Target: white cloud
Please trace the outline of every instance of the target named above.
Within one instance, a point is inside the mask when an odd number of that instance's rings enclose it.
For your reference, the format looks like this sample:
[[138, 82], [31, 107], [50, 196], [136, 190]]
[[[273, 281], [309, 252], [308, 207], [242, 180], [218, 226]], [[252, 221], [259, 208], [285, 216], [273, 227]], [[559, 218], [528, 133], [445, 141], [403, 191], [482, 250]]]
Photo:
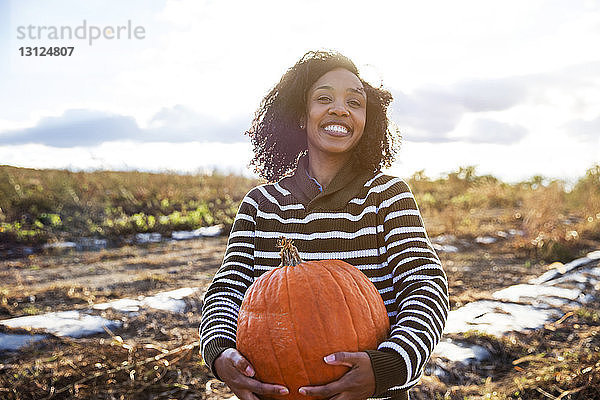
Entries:
[[572, 121], [566, 124], [566, 128], [571, 137], [581, 141], [600, 146], [600, 115], [594, 119], [590, 120], [585, 120], [581, 119]]
[[[142, 170], [156, 172], [172, 171], [182, 173], [204, 172], [216, 170], [251, 176], [251, 172], [247, 167], [251, 157], [250, 145], [245, 143], [226, 144], [222, 143], [201, 143], [197, 142], [181, 143], [170, 143], [166, 142], [144, 143], [128, 141], [115, 141], [104, 143], [98, 146], [85, 146], [62, 148], [36, 144], [13, 145], [0, 147], [0, 159], [2, 163], [20, 167], [37, 168], [52, 168], [78, 170]], [[222, 156], [227, 153], [227, 157]]]
[[209, 115], [202, 115], [182, 105], [176, 105], [171, 108], [163, 108], [152, 117], [148, 126], [145, 130], [143, 141], [148, 141], [167, 140], [173, 142], [197, 141], [231, 143], [240, 142], [246, 142], [248, 139], [244, 136], [244, 132], [250, 127], [251, 116], [244, 117], [236, 116], [229, 119], [218, 119]]
[[488, 174], [498, 177], [507, 182], [517, 182], [529, 179], [535, 175], [566, 179], [572, 183], [584, 175], [585, 171], [600, 162], [600, 151], [585, 144], [575, 142], [562, 135], [552, 135], [542, 142], [535, 139], [525, 138], [517, 144], [502, 146], [483, 143], [478, 144], [460, 142], [444, 143], [404, 142], [397, 161], [388, 172], [392, 174], [403, 177], [408, 177], [416, 171], [424, 170], [428, 176], [436, 178], [452, 171], [456, 171], [459, 166], [477, 166], [477, 174]]
[[[562, 139], [589, 145], [600, 106], [600, 58], [595, 50], [600, 40], [600, 3], [592, 1], [570, 2], [509, 0], [495, 3], [474, 0], [403, 2], [374, 1], [368, 4], [354, 0], [342, 3], [309, 1], [303, 3], [274, 1], [228, 2], [185, 0], [164, 0], [126, 2], [58, 0], [49, 8], [44, 1], [11, 2], [8, 35], [8, 62], [0, 66], [0, 143], [7, 143], [8, 132], [20, 132], [21, 137], [0, 149], [4, 160], [18, 160], [7, 153], [44, 160], [51, 166], [54, 155], [71, 160], [74, 166], [91, 164], [69, 148], [23, 145], [26, 134], [52, 146], [77, 144], [79, 149], [97, 149], [103, 141], [127, 138], [144, 143], [140, 147], [153, 152], [150, 141], [214, 141], [216, 136], [229, 143], [240, 139], [262, 97], [306, 50], [324, 47], [338, 49], [353, 59], [360, 67], [364, 65], [396, 95], [394, 118], [404, 135], [406, 148], [424, 149], [432, 143], [440, 146], [440, 157], [428, 160], [427, 169], [452, 169], [445, 160], [460, 161], [442, 155], [448, 150], [463, 154], [458, 148], [494, 153], [494, 144], [472, 143], [482, 138], [471, 134], [478, 121], [497, 121], [501, 134], [487, 137], [498, 142], [496, 154], [503, 154], [507, 137], [513, 140], [524, 133], [514, 126], [528, 130], [518, 146], [544, 142], [547, 155], [562, 152]], [[75, 58], [28, 58], [17, 56], [13, 25], [25, 23], [78, 24], [85, 18], [93, 24], [118, 24], [129, 19], [146, 27], [147, 39], [137, 42], [123, 41], [78, 47]], [[55, 126], [52, 137], [44, 136], [42, 119], [51, 115], [68, 125], [69, 111], [77, 109], [99, 114], [95, 128], [112, 121], [114, 129], [74, 138]], [[581, 165], [583, 148], [573, 143], [573, 151], [563, 160], [570, 165]], [[229, 159], [227, 151], [218, 157], [224, 164]], [[548, 161], [548, 170], [556, 171], [556, 162]], [[182, 165], [181, 157], [171, 157], [175, 165]], [[25, 148], [38, 154], [23, 154]], [[503, 161], [490, 155], [489, 160]]]
[[60, 117], [46, 117], [40, 120], [37, 125], [29, 128], [0, 133], [0, 144], [16, 144], [31, 143], [46, 144], [58, 147], [71, 147], [83, 145], [93, 145], [112, 140], [139, 135], [139, 129], [133, 118], [129, 117], [108, 114], [96, 111], [75, 109], [65, 111]]
[[405, 136], [407, 140], [422, 141], [443, 141], [448, 140], [447, 134], [455, 128], [465, 110], [463, 106], [452, 93], [442, 88], [427, 88], [418, 90], [409, 95], [396, 91], [391, 91], [394, 98], [392, 109], [392, 117], [399, 126], [411, 129]]
[[[490, 143], [496, 138], [498, 144], [505, 144], [508, 137], [514, 140], [524, 137], [526, 133], [539, 137], [547, 134], [548, 130], [558, 129], [576, 116], [580, 119], [588, 119], [591, 114], [595, 116], [600, 103], [600, 62], [579, 64], [545, 73], [486, 79], [463, 80], [449, 85], [428, 86], [420, 87], [409, 93], [393, 90], [392, 117], [404, 132], [405, 139], [410, 141], [438, 143], [458, 141], [477, 142], [484, 140]], [[474, 129], [481, 132], [483, 128], [490, 133], [483, 136], [464, 133]], [[484, 122], [475, 122], [475, 120], [486, 121], [494, 120], [496, 127]], [[499, 132], [499, 128], [504, 134], [491, 135], [491, 132]], [[539, 126], [545, 124], [542, 130]]]
[[473, 122], [468, 136], [462, 138], [462, 140], [474, 143], [487, 143], [505, 145], [515, 144], [525, 137], [528, 131], [523, 127], [518, 125], [513, 125], [485, 118], [478, 118]]
[[117, 140], [129, 140], [141, 142], [217, 142], [226, 143], [245, 142], [244, 132], [250, 124], [249, 119], [238, 118], [227, 120], [219, 120], [206, 115], [201, 115], [188, 108], [177, 104], [172, 108], [164, 108], [154, 115], [147, 128], [140, 128], [133, 117], [92, 110], [77, 109], [65, 111], [62, 115], [41, 118], [33, 127], [17, 129], [0, 133], [0, 144], [19, 144], [34, 143], [57, 147], [68, 147], [91, 146]]
[[511, 108], [525, 100], [527, 89], [527, 84], [525, 79], [513, 78], [505, 78], [501, 79], [491, 79], [487, 80], [481, 79], [460, 82], [453, 87], [457, 99], [466, 109], [473, 112], [490, 111], [499, 111]]

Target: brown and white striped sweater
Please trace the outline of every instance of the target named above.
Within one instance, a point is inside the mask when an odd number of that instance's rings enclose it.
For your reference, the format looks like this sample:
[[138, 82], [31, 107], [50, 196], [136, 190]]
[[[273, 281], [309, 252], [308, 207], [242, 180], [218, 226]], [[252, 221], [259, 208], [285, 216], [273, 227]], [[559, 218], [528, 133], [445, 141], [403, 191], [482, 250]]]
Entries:
[[370, 279], [381, 295], [386, 306], [391, 326], [390, 337], [375, 350], [369, 352], [376, 380], [376, 397], [402, 398], [404, 390], [416, 384], [435, 345], [439, 342], [448, 312], [448, 292], [446, 276], [427, 236], [416, 202], [406, 183], [401, 179], [380, 173], [376, 174], [355, 169], [350, 162], [336, 176], [323, 192], [307, 173], [307, 157], [302, 157], [294, 175], [285, 177], [277, 183], [262, 185], [251, 190], [242, 201], [230, 235], [223, 263], [205, 295], [200, 330], [202, 356], [211, 369], [216, 358], [225, 348], [234, 347], [238, 312], [246, 290], [257, 277], [279, 266], [280, 260], [276, 239], [282, 236], [293, 239], [303, 260], [341, 259], [358, 268]]

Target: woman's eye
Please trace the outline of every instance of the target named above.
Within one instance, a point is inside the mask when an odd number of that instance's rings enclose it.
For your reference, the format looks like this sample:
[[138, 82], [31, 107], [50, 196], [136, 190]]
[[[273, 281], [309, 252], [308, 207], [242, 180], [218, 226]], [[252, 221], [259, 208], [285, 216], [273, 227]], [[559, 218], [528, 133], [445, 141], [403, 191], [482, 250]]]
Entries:
[[330, 101], [330, 98], [326, 96], [322, 96], [318, 97], [318, 100], [322, 102], [325, 102]]
[[351, 100], [348, 102], [351, 106], [356, 107], [360, 107], [362, 103], [357, 100]]

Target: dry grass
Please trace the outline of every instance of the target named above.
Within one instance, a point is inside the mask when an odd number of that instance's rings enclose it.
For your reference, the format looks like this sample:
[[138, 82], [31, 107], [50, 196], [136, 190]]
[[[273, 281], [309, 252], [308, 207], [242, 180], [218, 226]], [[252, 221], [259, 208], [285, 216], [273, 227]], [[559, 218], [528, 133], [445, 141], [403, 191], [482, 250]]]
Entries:
[[[188, 301], [189, 311], [185, 314], [175, 314], [153, 310], [143, 311], [138, 315], [126, 315], [110, 311], [103, 313], [104, 318], [122, 320], [124, 325], [117, 331], [82, 339], [50, 338], [17, 354], [4, 354], [0, 368], [0, 398], [15, 399], [71, 398], [92, 399], [165, 399], [224, 398], [232, 394], [211, 376], [198, 355], [197, 339], [202, 294], [198, 293]], [[600, 383], [600, 318], [598, 311], [599, 303], [566, 314], [560, 321], [536, 332], [498, 338], [473, 332], [466, 335], [455, 335], [454, 339], [472, 342], [487, 348], [493, 356], [490, 362], [468, 367], [447, 366], [435, 359], [430, 366], [446, 367], [451, 373], [451, 379], [442, 381], [434, 376], [425, 376], [421, 384], [412, 390], [415, 399], [549, 399], [543, 392], [564, 399], [591, 399], [598, 394], [593, 391]], [[483, 251], [440, 254], [449, 276], [453, 309], [464, 303], [485, 297], [492, 291], [531, 276], [537, 276], [545, 267], [540, 264], [528, 266], [508, 252], [502, 253], [502, 245]], [[87, 299], [93, 295], [97, 301], [104, 301], [105, 292], [83, 287], [57, 285], [48, 291], [37, 293], [39, 307], [65, 308], [74, 300], [82, 308], [88, 308]], [[118, 289], [131, 297], [144, 292], [142, 280], [153, 280], [152, 274], [140, 273], [138, 284]], [[142, 249], [123, 251], [125, 263]], [[188, 243], [181, 242], [172, 253], [187, 252]], [[80, 256], [85, 260], [98, 258], [98, 254], [91, 253]], [[20, 295], [25, 302], [29, 293], [25, 287]], [[19, 314], [23, 309], [20, 303], [12, 312]], [[198, 265], [195, 274], [205, 273]], [[40, 257], [39, 262], [45, 262], [45, 257]], [[163, 253], [158, 247], [154, 253]], [[169, 256], [177, 259], [177, 253]], [[16, 298], [8, 297], [8, 303]]]
[[53, 338], [46, 341], [41, 348], [32, 349], [18, 360], [9, 360], [0, 366], [0, 396], [4, 399], [41, 399], [45, 398], [62, 399], [138, 399], [207, 398], [205, 385], [210, 379], [207, 369], [198, 356], [198, 342], [190, 335], [186, 335], [185, 340], [178, 343], [170, 343], [146, 341], [125, 340], [113, 333], [111, 338], [89, 339], [73, 341]]
[[[482, 248], [473, 245], [461, 253], [441, 254], [449, 278], [452, 308], [487, 296], [492, 291], [543, 273], [545, 261], [569, 260], [597, 247], [600, 240], [600, 166], [595, 166], [568, 192], [561, 182], [537, 178], [511, 186], [491, 177], [476, 176], [473, 168], [462, 168], [437, 181], [416, 173], [409, 181], [422, 211], [430, 235], [453, 234], [472, 243], [475, 237], [513, 229], [523, 230], [525, 235]], [[124, 321], [120, 331], [83, 339], [50, 338], [17, 354], [4, 354], [0, 366], [0, 399], [78, 398], [105, 399], [182, 399], [230, 397], [231, 393], [215, 381], [198, 355], [197, 340], [201, 301], [199, 297], [190, 301], [191, 312], [182, 315], [155, 311], [126, 316], [108, 311], [103, 316]], [[89, 308], [90, 303], [187, 286], [204, 286], [222, 258], [224, 239], [208, 246], [182, 243], [142, 247], [129, 247], [61, 256], [39, 255], [1, 262], [0, 312], [6, 317], [77, 308]], [[475, 333], [460, 338], [485, 346], [495, 357], [486, 365], [453, 369], [452, 380], [443, 382], [434, 376], [427, 376], [412, 392], [415, 399], [600, 399], [600, 304], [591, 304], [589, 309], [574, 310], [559, 322], [529, 334], [517, 334], [501, 339]], [[38, 171], [2, 167], [0, 171], [0, 223], [24, 220], [43, 211], [56, 213], [58, 203], [66, 215], [75, 210], [74, 233], [85, 232], [87, 215], [106, 215], [121, 207], [121, 213], [169, 213], [198, 206], [194, 199], [214, 199], [215, 210], [233, 209], [246, 190], [254, 183], [240, 178], [162, 175], [134, 173], [70, 173], [63, 171]]]
[[37, 245], [56, 240], [72, 240], [83, 236], [111, 238], [117, 241], [122, 240], [122, 236], [142, 232], [156, 232], [167, 234], [175, 230], [193, 229], [203, 226], [221, 224], [227, 227], [231, 224], [239, 203], [245, 194], [258, 181], [240, 176], [213, 174], [186, 175], [104, 171], [90, 172], [72, 172], [64, 170], [40, 170], [0, 166], [0, 251], [3, 243]]
[[431, 180], [419, 172], [408, 179], [420, 207], [430, 235], [449, 234], [471, 239], [483, 235], [495, 236], [497, 232], [512, 229], [524, 232], [524, 236], [510, 243], [512, 250], [530, 259], [550, 261], [566, 261], [580, 256], [591, 248], [600, 238], [600, 164], [589, 169], [571, 190], [566, 190], [564, 182], [535, 177], [528, 181], [510, 185], [489, 176], [477, 176], [473, 167], [462, 168], [442, 179]]
[[[107, 330], [105, 334], [78, 339], [51, 337], [15, 353], [4, 354], [0, 368], [0, 398], [5, 399], [158, 399], [194, 399], [215, 398], [216, 394], [207, 385], [214, 385], [213, 378], [199, 356], [197, 329], [200, 320], [201, 294], [187, 298], [188, 310], [184, 315], [154, 310], [125, 315], [109, 310], [102, 313], [105, 318], [123, 321], [118, 333]], [[22, 330], [0, 328], [0, 332], [27, 333]], [[221, 387], [221, 393], [229, 392]]]
[[[51, 338], [20, 354], [4, 360], [0, 368], [0, 397], [9, 399], [162, 399], [228, 398], [231, 394], [223, 385], [216, 382], [198, 356], [198, 344], [195, 329], [186, 327], [185, 317], [153, 314], [140, 315], [129, 320], [123, 332], [106, 334], [96, 337], [78, 340]], [[487, 348], [492, 355], [492, 359], [477, 366], [448, 368], [450, 379], [443, 382], [433, 375], [425, 376], [420, 384], [411, 391], [413, 399], [449, 399], [454, 400], [473, 399], [594, 399], [600, 397], [600, 319], [596, 310], [587, 308], [568, 312], [557, 322], [535, 332], [508, 336], [501, 338], [473, 332], [455, 337]], [[446, 366], [435, 359], [428, 368]]]
[[412, 397], [419, 400], [432, 399], [465, 400], [488, 399], [541, 400], [545, 399], [586, 400], [600, 398], [600, 318], [598, 310], [600, 303], [596, 302], [588, 307], [569, 311], [554, 323], [546, 324], [543, 329], [527, 333], [516, 333], [500, 338], [476, 332], [469, 332], [463, 335], [452, 335], [454, 339], [469, 342], [485, 347], [493, 357], [477, 365], [466, 366], [454, 365], [450, 369], [438, 358], [429, 363], [429, 370], [436, 366], [446, 370], [450, 377], [443, 382], [435, 375], [425, 376], [421, 384], [412, 391]]
[[[187, 175], [100, 171], [90, 173], [53, 170], [36, 170], [3, 166], [0, 170], [0, 237], [5, 243], [40, 244], [48, 241], [86, 236], [102, 236], [118, 243], [126, 236], [138, 232], [158, 232], [168, 235], [171, 231], [221, 223], [228, 229], [242, 197], [257, 181], [237, 176], [211, 175]], [[526, 232], [521, 240], [514, 242], [513, 250], [526, 256], [549, 261], [562, 261], [579, 256], [594, 241], [600, 240], [600, 165], [595, 165], [569, 191], [563, 182], [536, 176], [527, 181], [515, 184], [504, 183], [492, 176], [478, 176], [474, 167], [462, 167], [440, 179], [432, 180], [419, 171], [408, 180], [422, 211], [430, 235], [451, 234], [471, 239], [483, 235], [495, 235], [498, 230], [516, 229]]]

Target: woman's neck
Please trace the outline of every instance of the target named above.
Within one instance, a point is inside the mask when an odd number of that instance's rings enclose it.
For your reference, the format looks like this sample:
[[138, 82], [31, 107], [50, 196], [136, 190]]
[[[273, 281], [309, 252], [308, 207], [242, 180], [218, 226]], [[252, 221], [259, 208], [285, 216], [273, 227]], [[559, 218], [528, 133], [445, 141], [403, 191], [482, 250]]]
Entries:
[[350, 157], [350, 155], [346, 155], [339, 157], [331, 157], [318, 152], [311, 155], [309, 151], [308, 171], [311, 177], [316, 179], [323, 188], [323, 189], [327, 187], [335, 176], [346, 163]]

